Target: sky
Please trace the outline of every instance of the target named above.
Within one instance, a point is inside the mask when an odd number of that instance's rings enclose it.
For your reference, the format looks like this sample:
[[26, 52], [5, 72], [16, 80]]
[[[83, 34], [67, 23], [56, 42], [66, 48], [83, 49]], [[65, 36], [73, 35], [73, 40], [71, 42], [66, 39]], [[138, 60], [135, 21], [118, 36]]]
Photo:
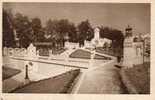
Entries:
[[44, 27], [48, 19], [67, 19], [72, 22], [76, 25], [85, 20], [88, 19], [92, 26], [95, 27], [102, 25], [118, 29], [124, 32], [125, 28], [129, 25], [133, 28], [133, 33], [138, 34], [140, 33], [145, 34], [150, 34], [150, 4], [146, 3], [21, 3], [18, 2], [14, 3], [5, 3], [3, 4], [3, 8], [8, 9], [12, 9], [13, 14], [20, 13], [29, 17], [30, 18], [39, 17], [41, 20]]

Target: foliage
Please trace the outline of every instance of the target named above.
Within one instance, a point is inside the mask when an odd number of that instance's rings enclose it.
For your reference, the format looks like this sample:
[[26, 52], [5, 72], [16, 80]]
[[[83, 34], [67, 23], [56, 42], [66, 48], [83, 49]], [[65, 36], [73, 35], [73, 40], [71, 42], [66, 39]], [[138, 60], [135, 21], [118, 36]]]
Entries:
[[64, 42], [68, 39], [70, 40], [68, 41], [76, 41], [76, 28], [74, 24], [70, 22], [66, 19], [57, 20], [53, 20], [49, 19], [46, 24], [46, 29], [45, 27], [46, 31], [46, 34], [48, 34], [52, 36], [51, 39], [52, 37], [51, 42], [53, 42], [59, 44], [62, 46], [64, 46]]
[[38, 18], [33, 18], [31, 22], [33, 32], [35, 39], [34, 37], [34, 41], [39, 42], [44, 41], [44, 31], [42, 27], [41, 20]]
[[72, 42], [78, 42], [78, 36], [76, 27], [72, 22], [69, 26], [69, 33], [68, 31], [69, 35], [68, 33], [69, 39], [69, 41]]
[[[71, 42], [79, 42], [81, 46], [84, 45], [84, 41], [86, 40], [90, 41], [94, 36], [93, 28], [92, 27], [89, 21], [90, 20], [87, 20], [80, 22], [76, 27], [75, 24], [71, 22], [67, 19], [62, 19], [58, 20], [54, 19], [54, 20], [49, 19], [47, 22], [45, 27], [42, 27], [42, 24], [40, 18], [34, 18], [30, 19], [26, 16], [22, 15], [23, 14], [18, 13], [13, 17], [11, 13], [9, 14], [7, 14], [4, 10], [3, 12], [3, 45], [8, 46], [12, 46], [15, 44], [14, 39], [13, 28], [12, 28], [13, 26], [17, 33], [17, 37], [19, 38], [19, 43], [20, 47], [24, 47], [25, 48], [32, 42], [50, 42], [54, 45], [51, 47], [64, 47], [64, 43], [67, 39], [68, 40]], [[112, 40], [113, 49], [114, 48], [121, 48], [123, 47], [123, 43], [124, 37], [121, 31], [119, 30], [101, 26], [100, 29], [100, 35], [103, 39], [104, 37]], [[8, 21], [8, 16], [11, 20], [11, 23], [9, 22]]]
[[3, 21], [2, 25], [3, 31], [3, 48], [4, 46], [7, 47], [14, 47], [15, 45], [15, 38], [14, 37], [12, 23], [13, 25], [12, 20], [12, 13], [11, 12], [7, 12], [7, 11], [3, 9]]
[[89, 40], [90, 41], [93, 37], [93, 29], [90, 23], [89, 24], [89, 20], [85, 20], [87, 21], [83, 21], [77, 26], [79, 34], [79, 43], [82, 45], [84, 45], [84, 40]]
[[114, 29], [107, 27], [103, 27], [103, 25], [100, 29], [100, 36], [103, 38], [107, 38], [112, 40], [112, 45], [114, 52], [118, 55], [122, 55], [123, 51], [123, 44], [124, 38], [123, 34], [120, 30]]
[[14, 22], [17, 33], [17, 35], [19, 39], [19, 41], [20, 47], [24, 47], [25, 48], [29, 46], [29, 45], [34, 39], [35, 38], [33, 32], [31, 25], [31, 23], [28, 18], [27, 16], [23, 16], [23, 15], [19, 13], [18, 12], [15, 16]]

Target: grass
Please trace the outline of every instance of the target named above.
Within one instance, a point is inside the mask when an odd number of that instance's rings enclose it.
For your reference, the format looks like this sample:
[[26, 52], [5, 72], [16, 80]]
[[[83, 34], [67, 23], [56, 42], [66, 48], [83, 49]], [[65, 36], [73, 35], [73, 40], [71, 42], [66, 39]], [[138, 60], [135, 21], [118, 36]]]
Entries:
[[101, 56], [97, 54], [96, 54], [94, 58], [95, 59], [96, 59], [100, 60], [98, 59], [103, 60], [111, 60], [111, 58], [109, 57]]
[[2, 66], [2, 80], [8, 79], [9, 78], [21, 72], [20, 70], [12, 68]]
[[143, 64], [145, 65], [140, 64], [142, 65], [137, 65], [132, 68], [126, 69], [124, 69], [127, 77], [128, 77], [128, 79], [134, 87], [135, 87], [139, 94], [146, 94], [150, 93], [150, 64], [151, 63], [147, 62], [145, 63]]
[[52, 53], [55, 55], [63, 53], [66, 49], [62, 48], [60, 49], [53, 49]]
[[111, 48], [111, 49], [106, 50], [102, 47], [97, 47], [96, 50], [98, 53], [101, 53], [113, 56], [117, 57], [118, 56], [123, 56], [123, 51], [122, 50], [124, 49], [114, 48], [116, 49], [114, 53], [114, 49]]
[[90, 55], [91, 53], [90, 52], [78, 49], [78, 50], [75, 51], [68, 56], [72, 58], [77, 58], [90, 59]]
[[[87, 59], [91, 59], [91, 53], [88, 51], [86, 51], [78, 49], [79, 50], [74, 51], [73, 53], [68, 56], [71, 58], [76, 58]], [[103, 56], [96, 54], [94, 58], [100, 60], [110, 60], [111, 58]]]
[[58, 75], [58, 76], [43, 80], [36, 82], [32, 82], [29, 84], [25, 86], [18, 88], [11, 92], [16, 93], [68, 93], [69, 90], [72, 85], [72, 83], [73, 83], [75, 79], [78, 75], [80, 73], [80, 69], [75, 69], [77, 70], [72, 70], [60, 75]]
[[113, 54], [115, 53], [111, 50], [107, 50], [109, 51], [104, 50], [102, 47], [98, 47], [96, 50], [97, 52], [110, 55], [112, 56], [116, 56], [116, 54]]

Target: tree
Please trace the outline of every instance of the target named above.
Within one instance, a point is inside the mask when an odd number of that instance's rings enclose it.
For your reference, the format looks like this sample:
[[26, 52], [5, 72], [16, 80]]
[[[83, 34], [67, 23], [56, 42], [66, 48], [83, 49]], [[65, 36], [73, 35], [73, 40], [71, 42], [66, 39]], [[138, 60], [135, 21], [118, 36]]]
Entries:
[[53, 43], [53, 46], [52, 46], [54, 50], [56, 47], [58, 46], [56, 46], [58, 41], [59, 41], [58, 29], [58, 25], [59, 21], [57, 20], [53, 20], [49, 19], [46, 23], [45, 31], [45, 35], [50, 36], [50, 38], [49, 39], [45, 39], [44, 41]]
[[101, 26], [100, 29], [100, 36], [103, 38], [107, 38], [113, 40], [114, 40], [115, 36], [114, 38], [113, 34], [116, 34], [111, 31], [114, 29], [107, 27], [105, 27]]
[[23, 16], [23, 15], [19, 13], [18, 12], [15, 16], [14, 22], [17, 33], [18, 39], [19, 37], [19, 41], [20, 47], [22, 47], [27, 48], [32, 41], [33, 43], [34, 38], [33, 29], [32, 31], [31, 23], [28, 18], [27, 16]]
[[2, 22], [3, 26], [2, 24], [3, 32], [3, 47], [14, 47], [15, 45], [15, 39], [14, 35], [13, 28], [12, 15], [11, 17], [12, 13], [11, 12], [7, 12], [7, 11], [3, 9], [3, 24]]
[[64, 47], [64, 42], [65, 44], [66, 38], [64, 37], [68, 36], [69, 37], [69, 41], [74, 41], [78, 40], [76, 38], [76, 29], [75, 25], [67, 20], [68, 19], [53, 20], [51, 20], [51, 19], [47, 21], [46, 26], [46, 34], [50, 34], [52, 38], [52, 41], [58, 45], [60, 45], [60, 47]]
[[39, 42], [44, 41], [44, 31], [41, 24], [41, 20], [38, 18], [33, 18], [31, 23], [34, 37], [34, 41], [35, 41]]
[[62, 43], [62, 45], [64, 48], [65, 36], [69, 34], [69, 30], [70, 22], [66, 19], [61, 19], [60, 21], [59, 19], [58, 27], [58, 31], [60, 38], [60, 43]]
[[69, 35], [68, 33], [69, 39], [69, 41], [72, 42], [78, 42], [78, 37], [77, 39], [78, 36], [76, 28], [74, 24], [72, 22], [69, 26], [69, 33], [68, 31]]
[[53, 34], [54, 36], [54, 33], [58, 32], [58, 25], [59, 21], [57, 20], [53, 20], [49, 19], [46, 24], [45, 30], [46, 28], [46, 34]]
[[113, 50], [117, 55], [122, 55], [123, 51], [123, 44], [124, 38], [123, 34], [120, 30], [116, 29], [113, 29], [108, 27], [104, 27], [102, 26], [100, 30], [100, 36], [103, 38], [107, 38], [112, 40], [112, 44]]
[[79, 34], [79, 41], [80, 45], [84, 45], [84, 40], [91, 40], [93, 37], [93, 31], [92, 27], [89, 22], [89, 20], [85, 20], [87, 21], [83, 21], [77, 26]]

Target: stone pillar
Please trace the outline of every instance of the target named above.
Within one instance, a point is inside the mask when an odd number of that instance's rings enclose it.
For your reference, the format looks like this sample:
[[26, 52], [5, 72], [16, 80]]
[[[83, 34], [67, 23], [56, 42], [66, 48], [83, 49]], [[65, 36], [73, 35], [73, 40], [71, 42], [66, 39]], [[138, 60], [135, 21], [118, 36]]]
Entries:
[[89, 64], [90, 67], [93, 67], [94, 59], [95, 54], [95, 50], [92, 50], [91, 52]]
[[3, 49], [3, 54], [4, 56], [8, 56], [8, 49], [9, 48], [5, 47]]
[[51, 48], [49, 51], [49, 59], [51, 59], [53, 55], [52, 50]]
[[134, 54], [133, 42], [133, 38], [131, 37], [127, 37], [129, 38], [125, 38], [124, 43], [124, 49], [123, 62], [123, 66], [128, 67], [133, 67], [133, 62], [134, 56], [135, 52]]

